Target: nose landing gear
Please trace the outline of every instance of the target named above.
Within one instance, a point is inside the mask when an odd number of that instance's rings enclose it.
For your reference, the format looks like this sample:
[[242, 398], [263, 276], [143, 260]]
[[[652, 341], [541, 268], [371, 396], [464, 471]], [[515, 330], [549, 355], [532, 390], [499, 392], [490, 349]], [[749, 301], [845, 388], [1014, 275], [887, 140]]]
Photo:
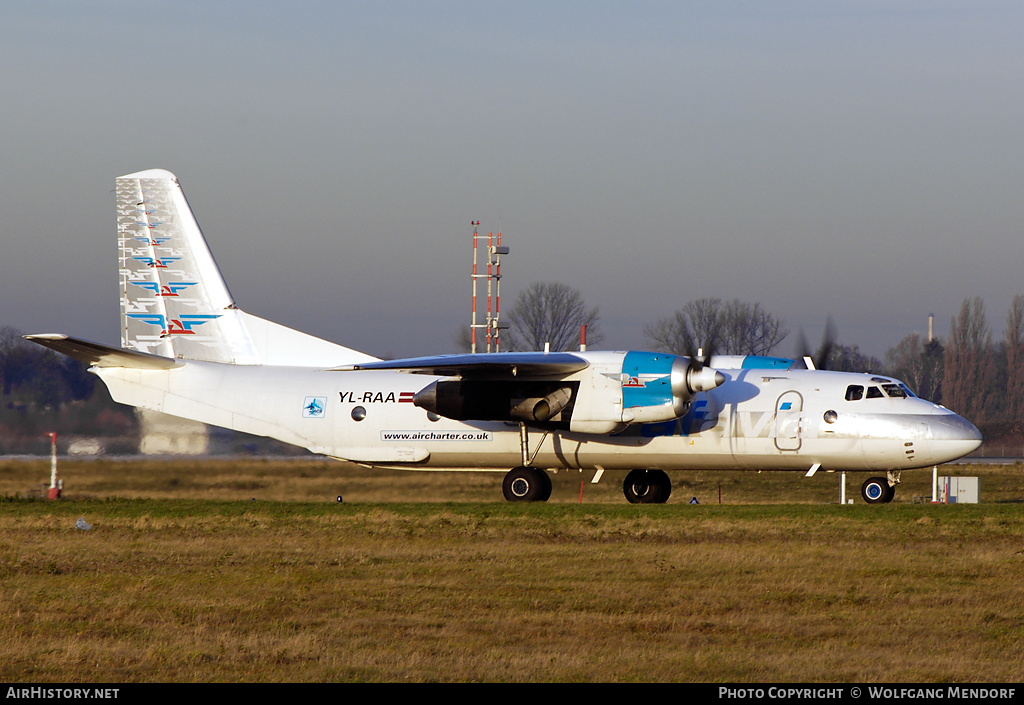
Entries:
[[891, 484], [887, 477], [872, 477], [865, 481], [862, 486], [861, 490], [864, 501], [869, 504], [879, 504], [888, 503], [892, 501], [895, 495], [895, 483]]

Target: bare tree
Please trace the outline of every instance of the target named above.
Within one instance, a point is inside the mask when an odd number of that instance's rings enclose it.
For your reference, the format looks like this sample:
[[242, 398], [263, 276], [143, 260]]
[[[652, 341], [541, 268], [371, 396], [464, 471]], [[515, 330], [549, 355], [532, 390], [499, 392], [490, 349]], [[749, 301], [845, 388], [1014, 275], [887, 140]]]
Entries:
[[780, 343], [785, 339], [789, 332], [783, 325], [781, 320], [764, 310], [759, 303], [751, 304], [735, 300], [723, 306], [720, 318], [722, 329], [721, 352], [739, 355], [767, 355]]
[[830, 370], [848, 372], [874, 372], [883, 368], [882, 362], [876, 358], [861, 352], [858, 345], [844, 345], [834, 344], [829, 349], [824, 368]]
[[979, 297], [964, 300], [958, 315], [951, 320], [949, 340], [944, 352], [943, 405], [977, 423], [985, 421], [994, 378], [994, 369], [991, 333], [985, 317], [983, 300]]
[[472, 351], [472, 328], [468, 325], [461, 325], [452, 339], [452, 341], [457, 351], [463, 353], [468, 353]]
[[37, 402], [47, 407], [55, 407], [62, 401], [86, 399], [91, 395], [96, 377], [87, 373], [88, 366], [77, 360], [57, 354], [24, 339], [20, 331], [10, 326], [2, 326], [0, 330], [0, 394], [7, 396], [17, 393], [25, 400]]
[[753, 355], [766, 355], [790, 333], [778, 318], [764, 310], [759, 303], [750, 304], [737, 300], [725, 303], [717, 298], [704, 298], [689, 302], [671, 316], [644, 328], [644, 335], [655, 350], [685, 355], [700, 348], [720, 354]]
[[10, 393], [12, 384], [11, 375], [7, 372], [8, 359], [13, 351], [23, 342], [21, 332], [10, 326], [2, 326], [0, 329], [0, 393], [5, 395]]
[[564, 351], [578, 346], [581, 327], [586, 324], [587, 344], [597, 343], [603, 338], [598, 328], [599, 314], [597, 307], [587, 308], [581, 292], [560, 282], [536, 283], [518, 294], [509, 310], [508, 318], [510, 325], [508, 336], [510, 350], [542, 350], [547, 343], [552, 351]]
[[1018, 421], [1024, 419], [1024, 295], [1015, 295], [1012, 301], [1008, 317], [1004, 339], [1006, 358], [1006, 416], [1009, 421]]
[[644, 333], [654, 350], [682, 355], [687, 355], [701, 347], [712, 347], [714, 336], [718, 335], [718, 319], [721, 302], [718, 298], [706, 298], [689, 302], [670, 316], [645, 327]]
[[942, 360], [941, 345], [937, 341], [925, 342], [918, 333], [911, 333], [885, 353], [885, 367], [891, 375], [902, 380], [920, 397], [934, 401], [938, 401], [939, 386], [942, 378]]

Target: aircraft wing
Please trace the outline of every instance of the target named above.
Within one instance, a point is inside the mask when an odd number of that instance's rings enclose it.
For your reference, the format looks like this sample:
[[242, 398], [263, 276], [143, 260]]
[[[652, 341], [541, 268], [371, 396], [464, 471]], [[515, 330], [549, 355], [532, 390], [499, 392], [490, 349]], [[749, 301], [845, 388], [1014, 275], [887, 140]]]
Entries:
[[508, 352], [503, 353], [454, 354], [362, 363], [337, 369], [342, 370], [389, 370], [408, 373], [478, 379], [520, 379], [557, 378], [582, 370], [589, 366], [589, 362], [582, 357], [569, 353]]
[[26, 339], [94, 366], [103, 367], [119, 367], [166, 370], [181, 366], [183, 363], [178, 360], [132, 350], [114, 348], [60, 334], [36, 334], [22, 336]]

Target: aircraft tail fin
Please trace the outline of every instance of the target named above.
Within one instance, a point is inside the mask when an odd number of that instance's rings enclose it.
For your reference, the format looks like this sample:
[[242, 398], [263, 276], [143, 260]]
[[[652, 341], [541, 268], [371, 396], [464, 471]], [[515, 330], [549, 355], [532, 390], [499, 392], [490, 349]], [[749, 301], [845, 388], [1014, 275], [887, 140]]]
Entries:
[[120, 259], [121, 347], [169, 358], [180, 358], [246, 365], [268, 364], [325, 367], [377, 360], [372, 357], [243, 312], [235, 304], [174, 173], [157, 168], [116, 178], [117, 217]]

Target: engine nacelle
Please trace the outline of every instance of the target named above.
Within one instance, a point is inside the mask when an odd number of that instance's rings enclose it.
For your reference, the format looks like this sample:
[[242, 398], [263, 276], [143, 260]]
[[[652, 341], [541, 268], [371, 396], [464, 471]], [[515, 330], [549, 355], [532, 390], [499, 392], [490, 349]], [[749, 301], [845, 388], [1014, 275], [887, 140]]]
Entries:
[[723, 374], [688, 358], [662, 353], [638, 352], [594, 352], [585, 354], [589, 366], [555, 379], [534, 376], [460, 379], [444, 378], [433, 381], [413, 396], [413, 404], [427, 411], [453, 420], [522, 422], [547, 428], [559, 428], [581, 433], [604, 434], [620, 432], [629, 424], [666, 422], [684, 416], [695, 394], [712, 390], [726, 380]]
[[668, 354], [641, 352], [630, 352], [624, 356], [622, 371], [622, 421], [626, 423], [645, 423], [665, 421], [681, 417], [686, 413], [690, 401], [697, 393], [709, 391], [724, 383], [726, 377], [721, 373], [687, 358]]

